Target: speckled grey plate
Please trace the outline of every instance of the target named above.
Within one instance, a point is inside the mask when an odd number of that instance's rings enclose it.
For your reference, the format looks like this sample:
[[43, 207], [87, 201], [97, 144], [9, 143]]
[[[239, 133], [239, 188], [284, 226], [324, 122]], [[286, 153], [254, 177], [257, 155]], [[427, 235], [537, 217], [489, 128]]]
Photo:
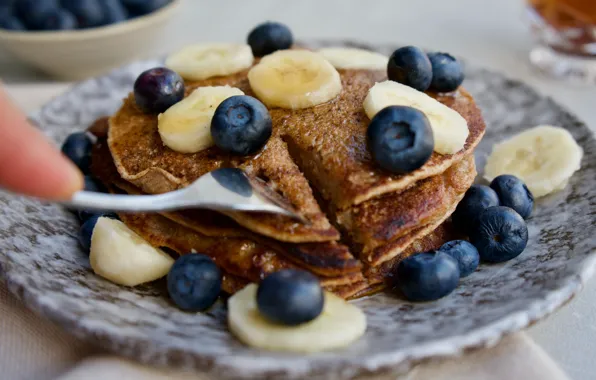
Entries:
[[[114, 285], [94, 275], [76, 240], [78, 222], [72, 214], [54, 205], [43, 205], [35, 201], [0, 194], [0, 266], [9, 288], [32, 309], [63, 326], [74, 334], [113, 351], [147, 363], [194, 368], [222, 377], [259, 379], [270, 378], [327, 378], [332, 374], [338, 378], [353, 378], [375, 373], [402, 373], [418, 362], [432, 358], [459, 354], [465, 349], [493, 345], [504, 335], [523, 328], [549, 314], [574, 296], [594, 270], [596, 244], [596, 142], [586, 126], [551, 100], [541, 96], [524, 84], [483, 69], [469, 67], [465, 86], [475, 95], [488, 124], [486, 135], [478, 150], [477, 159], [480, 169], [493, 143], [531, 126], [544, 123], [562, 126], [569, 130], [585, 151], [581, 170], [576, 173], [565, 190], [539, 200], [529, 221], [530, 241], [527, 249], [520, 257], [500, 265], [482, 265], [478, 271], [464, 280], [453, 294], [437, 302], [418, 304], [407, 303], [384, 293], [355, 302], [368, 314], [368, 329], [365, 336], [347, 349], [307, 356], [264, 352], [249, 348], [236, 341], [226, 328], [224, 307], [220, 304], [206, 315], [180, 312], [167, 299], [162, 284], [153, 284], [132, 289]], [[32, 119], [56, 142], [62, 141], [68, 133], [83, 129], [98, 117], [112, 113], [131, 89], [136, 76], [144, 69], [156, 65], [156, 61], [132, 64], [106, 76], [82, 82], [41, 109]]]

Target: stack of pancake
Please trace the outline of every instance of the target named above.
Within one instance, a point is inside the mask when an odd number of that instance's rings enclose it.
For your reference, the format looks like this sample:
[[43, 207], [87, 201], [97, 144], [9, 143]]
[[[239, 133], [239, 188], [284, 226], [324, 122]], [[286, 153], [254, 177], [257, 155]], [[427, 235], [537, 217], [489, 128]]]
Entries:
[[[282, 216], [254, 213], [219, 213], [207, 210], [188, 210], [155, 214], [121, 214], [122, 221], [154, 246], [166, 247], [180, 254], [198, 252], [211, 256], [223, 271], [223, 289], [231, 294], [250, 282], [257, 282], [269, 273], [285, 268], [302, 268], [316, 274], [325, 288], [345, 298], [359, 297], [383, 289], [396, 263], [408, 255], [437, 248], [454, 236], [446, 221], [476, 177], [473, 152], [484, 132], [485, 126], [480, 112], [471, 96], [461, 88], [455, 94], [437, 95], [436, 99], [457, 111], [467, 120], [470, 133], [463, 150], [453, 155], [434, 154], [423, 167], [405, 175], [392, 175], [374, 164], [366, 142], [366, 132], [369, 121], [363, 109], [363, 102], [370, 88], [376, 83], [387, 79], [385, 72], [362, 70], [339, 70], [343, 86], [341, 94], [330, 102], [306, 109], [292, 110], [276, 108], [270, 110], [273, 123], [273, 135], [260, 153], [249, 157], [233, 157], [214, 147], [192, 154], [178, 153], [164, 146], [157, 129], [157, 115], [142, 113], [130, 94], [119, 111], [110, 118], [108, 138], [97, 142], [93, 154], [93, 173], [112, 191], [134, 194], [167, 192], [186, 186], [207, 172], [223, 167], [239, 167], [249, 175], [265, 181], [269, 187], [290, 202], [311, 223], [303, 224]], [[234, 75], [185, 84], [187, 95], [199, 86], [227, 85], [240, 88], [245, 94], [254, 96], [247, 79], [247, 70]]]

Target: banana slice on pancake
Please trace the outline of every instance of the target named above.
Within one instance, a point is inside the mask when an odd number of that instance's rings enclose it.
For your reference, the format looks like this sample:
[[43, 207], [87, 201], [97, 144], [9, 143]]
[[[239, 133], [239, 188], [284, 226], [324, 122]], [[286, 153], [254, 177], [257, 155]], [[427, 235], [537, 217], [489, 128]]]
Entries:
[[208, 87], [199, 87], [186, 98], [172, 106], [165, 112], [158, 116], [158, 130], [164, 144], [173, 150], [183, 153], [195, 153], [214, 145], [211, 135], [210, 130], [211, 121], [218, 105], [226, 99], [232, 96], [245, 94], [240, 89], [228, 86], [210, 86]]
[[100, 216], [94, 228], [91, 241], [90, 262], [92, 268], [96, 274], [114, 283], [127, 286], [134, 286], [159, 279], [166, 275], [175, 261], [168, 254], [152, 246], [141, 237], [131, 230], [121, 221]]
[[457, 112], [424, 93], [397, 82], [391, 81], [385, 81], [380, 83], [376, 83], [370, 90], [364, 101], [364, 109], [368, 117], [372, 119], [379, 111], [388, 106], [395, 105], [407, 106], [415, 108], [421, 111], [426, 115], [430, 122], [435, 142], [434, 151], [440, 154], [453, 154], [461, 150], [464, 146], [469, 133], [467, 121]]
[[188, 46], [177, 52], [169, 56], [166, 60], [166, 66], [175, 71], [186, 80], [200, 80], [207, 79], [211, 77], [231, 75], [248, 68], [252, 66], [254, 58], [250, 46], [243, 44], [234, 44], [218, 43], [216, 44], [199, 44]]
[[583, 151], [568, 131], [562, 128], [548, 125], [541, 125], [520, 133], [509, 139], [495, 145], [492, 152], [488, 157], [484, 177], [490, 181], [501, 174], [512, 174], [522, 179], [535, 197], [539, 197], [564, 188], [568, 183], [569, 178], [580, 168]]
[[366, 329], [366, 317], [360, 309], [329, 292], [325, 292], [325, 305], [322, 314], [312, 321], [298, 326], [288, 326], [272, 323], [265, 319], [259, 312], [256, 301], [257, 285], [251, 284], [232, 296], [228, 301], [228, 320], [229, 328], [236, 337], [247, 345], [268, 350], [309, 353], [340, 348], [347, 346], [363, 335]]
[[368, 50], [355, 48], [335, 47], [319, 49], [318, 52], [320, 54], [332, 64], [336, 69], [353, 69], [376, 70], [386, 70], [389, 58], [382, 54]]
[[277, 107], [289, 109], [298, 109], [311, 107], [332, 100], [341, 92], [342, 86], [340, 76], [336, 69], [321, 55], [314, 52], [303, 50], [282, 50], [264, 57], [249, 71], [248, 78], [252, 89], [260, 100], [270, 107]]

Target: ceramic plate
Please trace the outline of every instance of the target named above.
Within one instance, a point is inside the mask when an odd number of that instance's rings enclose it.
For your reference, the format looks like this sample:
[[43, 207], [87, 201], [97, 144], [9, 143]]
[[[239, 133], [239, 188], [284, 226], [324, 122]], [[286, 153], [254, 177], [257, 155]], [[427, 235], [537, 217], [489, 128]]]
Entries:
[[[74, 215], [60, 207], [7, 195], [0, 195], [0, 261], [2, 272], [10, 290], [38, 313], [56, 322], [75, 335], [117, 353], [148, 363], [197, 369], [221, 377], [241, 379], [292, 378], [327, 378], [331, 373], [340, 378], [354, 378], [376, 373], [403, 373], [416, 363], [432, 358], [456, 355], [470, 348], [492, 345], [506, 334], [519, 330], [544, 317], [572, 298], [592, 273], [596, 248], [596, 141], [586, 126], [552, 100], [541, 96], [524, 84], [481, 68], [467, 67], [466, 87], [475, 96], [487, 122], [487, 133], [477, 151], [478, 168], [483, 168], [485, 158], [494, 143], [536, 124], [553, 124], [567, 128], [585, 151], [581, 170], [574, 175], [566, 189], [538, 201], [533, 215], [528, 221], [530, 236], [528, 247], [518, 258], [500, 265], [482, 265], [477, 272], [465, 279], [453, 294], [437, 302], [413, 304], [384, 293], [354, 302], [368, 315], [368, 329], [364, 337], [347, 349], [307, 356], [265, 352], [249, 348], [239, 343], [226, 329], [224, 305], [220, 304], [207, 314], [184, 313], [168, 302], [162, 282], [132, 289], [111, 284], [94, 275], [77, 242], [78, 223]], [[80, 83], [42, 108], [31, 117], [57, 144], [70, 133], [84, 129], [97, 118], [115, 111], [141, 71], [156, 65], [157, 61], [146, 61], [121, 68], [107, 75]]]

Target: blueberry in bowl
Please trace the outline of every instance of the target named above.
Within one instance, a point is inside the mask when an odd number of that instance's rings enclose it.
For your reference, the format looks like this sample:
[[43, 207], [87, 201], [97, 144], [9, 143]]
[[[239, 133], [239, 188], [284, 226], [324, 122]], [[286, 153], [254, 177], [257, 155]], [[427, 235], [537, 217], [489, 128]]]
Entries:
[[493, 263], [498, 263], [510, 260], [520, 255], [526, 247], [528, 240], [528, 231], [527, 226], [523, 218], [515, 211], [509, 207], [501, 206], [494, 206], [488, 208], [481, 213], [470, 235], [470, 241], [477, 249], [480, 256], [483, 261]]
[[129, 19], [130, 15], [129, 11], [123, 5], [122, 1], [118, 0], [105, 0], [101, 3], [103, 14], [103, 18], [102, 25], [109, 25], [114, 24], [125, 21]]
[[24, 25], [20, 20], [16, 18], [11, 15], [0, 15], [0, 29], [3, 29], [9, 31], [22, 31], [26, 30]]
[[11, 16], [17, 20], [25, 26], [25, 30], [41, 30], [44, 28], [40, 27], [44, 22], [48, 15], [61, 9], [61, 7], [58, 0], [17, 0], [13, 2], [12, 6], [8, 5], [6, 12], [10, 12]]
[[125, 8], [131, 17], [137, 17], [149, 14], [167, 5], [172, 0], [120, 0], [121, 3]]
[[51, 11], [46, 14], [44, 19], [36, 26], [38, 30], [58, 31], [62, 31], [73, 30], [77, 28], [78, 24], [77, 20], [73, 14], [66, 10], [56, 9]]
[[[164, 37], [162, 26], [167, 23], [182, 0], [167, 0], [159, 2], [144, 1], [143, 12], [131, 13], [122, 0], [15, 0], [10, 2], [0, 2], [0, 45], [18, 59], [50, 75], [67, 80], [77, 80], [100, 74], [140, 57], [146, 56], [153, 51], [155, 46], [162, 44]], [[153, 8], [148, 7], [149, 3], [153, 3]]]
[[102, 25], [104, 18], [103, 8], [99, 1], [95, 0], [60, 0], [60, 5], [64, 10], [68, 11], [75, 16], [79, 27], [82, 29], [96, 27]]

